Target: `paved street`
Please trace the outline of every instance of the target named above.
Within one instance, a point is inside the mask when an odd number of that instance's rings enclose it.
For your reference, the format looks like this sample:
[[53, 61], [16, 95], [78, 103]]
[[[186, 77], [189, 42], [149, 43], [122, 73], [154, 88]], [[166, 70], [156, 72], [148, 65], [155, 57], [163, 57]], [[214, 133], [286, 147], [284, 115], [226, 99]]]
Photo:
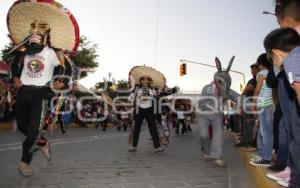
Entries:
[[128, 153], [127, 148], [128, 132], [119, 132], [115, 129], [111, 128], [106, 132], [102, 132], [101, 129], [96, 130], [91, 128], [76, 128], [68, 130], [67, 134], [62, 135], [57, 129], [53, 136], [47, 136], [51, 140], [53, 157], [51, 161], [47, 162], [39, 151], [35, 155], [32, 164], [34, 175], [29, 178], [24, 178], [18, 173], [17, 168], [21, 153], [21, 146], [20, 144], [24, 137], [19, 133], [12, 133], [7, 130], [0, 130], [0, 167], [1, 171], [0, 180], [0, 188], [19, 187], [23, 187], [40, 188], [44, 187], [55, 188], [80, 188], [84, 187], [95, 188], [165, 188], [181, 187], [220, 188], [226, 187], [233, 188], [253, 188], [249, 175], [242, 166], [240, 159], [238, 154], [233, 146], [233, 140], [230, 136], [226, 135], [226, 143], [225, 158], [228, 164], [226, 168], [216, 167], [212, 162], [204, 161], [201, 157], [198, 135], [198, 131], [195, 126], [192, 134], [171, 138], [171, 142], [164, 153], [154, 154], [152, 142], [149, 141], [149, 134], [146, 127], [143, 127], [143, 131], [141, 135], [137, 153]]

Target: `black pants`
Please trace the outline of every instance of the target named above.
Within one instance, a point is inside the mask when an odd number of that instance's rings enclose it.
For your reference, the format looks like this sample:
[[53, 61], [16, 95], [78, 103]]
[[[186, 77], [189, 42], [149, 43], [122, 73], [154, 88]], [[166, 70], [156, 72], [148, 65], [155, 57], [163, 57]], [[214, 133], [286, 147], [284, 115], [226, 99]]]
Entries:
[[[106, 131], [106, 129], [108, 125], [108, 119], [106, 116], [106, 118], [102, 120], [97, 123], [96, 127], [97, 129], [100, 125], [101, 126], [103, 131]], [[98, 118], [102, 118], [101, 119], [105, 116], [100, 115], [102, 116], [98, 116]]]
[[58, 120], [62, 134], [65, 130], [64, 129], [65, 126], [64, 125], [64, 118], [63, 114], [58, 114]]
[[279, 105], [276, 105], [275, 112], [274, 110], [273, 123], [273, 128], [274, 142], [274, 146], [273, 146], [275, 150], [275, 153], [277, 153], [279, 142], [279, 127], [280, 119], [282, 118], [282, 114], [281, 109]]
[[153, 142], [155, 148], [161, 147], [160, 146], [160, 145], [158, 133], [157, 128], [155, 122], [155, 115], [153, 114], [153, 110], [148, 110], [146, 111], [140, 110], [139, 113], [134, 115], [135, 123], [133, 133], [133, 147], [136, 147], [138, 144], [139, 136], [141, 128], [142, 122], [143, 124], [144, 119], [146, 119]]
[[297, 99], [295, 98], [292, 112], [291, 117], [292, 121], [291, 126], [292, 140], [290, 144], [290, 149], [291, 169], [291, 176], [290, 183], [289, 187], [294, 188], [300, 188], [300, 141], [300, 108], [298, 104]]
[[26, 137], [23, 143], [23, 149], [21, 161], [29, 164], [32, 159], [32, 153], [29, 152], [36, 140], [38, 136], [39, 132], [39, 128], [42, 110], [42, 100], [47, 98], [48, 93], [50, 88], [40, 88], [28, 86], [22, 86], [19, 91], [17, 96], [16, 107], [16, 114], [15, 112], [18, 128]]
[[124, 131], [126, 131], [128, 126], [129, 126], [130, 120], [130, 118], [124, 118], [123, 120], [122, 118], [121, 125], [122, 126]]
[[241, 138], [240, 142], [247, 146], [250, 146], [253, 142], [253, 131], [255, 124], [255, 119], [252, 114], [246, 113], [245, 113], [242, 119], [241, 134]]
[[186, 130], [187, 129], [184, 121], [186, 120], [183, 119], [178, 119], [176, 124], [176, 128], [175, 133], [178, 134], [179, 134], [180, 123], [181, 124], [182, 124], [181, 134], [185, 134], [184, 133]]

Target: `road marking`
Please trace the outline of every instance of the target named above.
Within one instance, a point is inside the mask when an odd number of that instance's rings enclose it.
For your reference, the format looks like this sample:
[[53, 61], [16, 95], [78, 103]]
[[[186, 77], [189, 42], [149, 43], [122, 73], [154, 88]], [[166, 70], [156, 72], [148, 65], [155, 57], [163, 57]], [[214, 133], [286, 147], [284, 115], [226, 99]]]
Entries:
[[[120, 137], [127, 137], [128, 135], [123, 134], [121, 135], [114, 135], [100, 136], [96, 135], [87, 137], [69, 138], [65, 139], [55, 139], [49, 140], [51, 144], [51, 146], [58, 145], [67, 144], [76, 143], [92, 141], [100, 140], [109, 139]], [[10, 145], [19, 145], [17, 146], [16, 146], [0, 148], [0, 152], [3, 152], [13, 150], [17, 150], [22, 149], [22, 144], [20, 143], [13, 143]], [[82, 139], [79, 139], [80, 138]]]
[[[92, 136], [76, 137], [66, 138], [62, 138], [48, 139], [50, 142], [60, 141], [71, 140], [85, 139], [88, 138], [95, 136], [104, 136], [102, 135], [92, 135]], [[16, 143], [1, 144], [0, 143], [0, 148], [7, 146], [20, 145], [20, 142], [14, 142]], [[114, 134], [106, 134], [108, 135], [104, 135], [107, 136], [116, 135]]]

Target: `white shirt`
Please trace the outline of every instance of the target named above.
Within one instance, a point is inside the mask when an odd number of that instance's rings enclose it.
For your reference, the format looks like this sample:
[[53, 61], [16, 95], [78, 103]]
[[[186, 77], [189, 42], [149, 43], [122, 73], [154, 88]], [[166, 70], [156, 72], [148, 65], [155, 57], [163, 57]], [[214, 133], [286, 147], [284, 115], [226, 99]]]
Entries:
[[185, 119], [184, 115], [182, 111], [178, 111], [177, 114], [177, 118], [180, 119]]
[[40, 52], [36, 54], [32, 55], [26, 55], [24, 59], [24, 64], [20, 80], [21, 80], [22, 84], [27, 85], [41, 86], [45, 86], [51, 80], [53, 76], [54, 68], [60, 64], [59, 60], [55, 52], [52, 48], [47, 47], [43, 47], [45, 48]]
[[152, 107], [154, 93], [153, 90], [147, 87], [142, 87], [140, 88], [139, 88], [136, 95], [136, 99], [137, 105], [141, 108], [146, 109]]

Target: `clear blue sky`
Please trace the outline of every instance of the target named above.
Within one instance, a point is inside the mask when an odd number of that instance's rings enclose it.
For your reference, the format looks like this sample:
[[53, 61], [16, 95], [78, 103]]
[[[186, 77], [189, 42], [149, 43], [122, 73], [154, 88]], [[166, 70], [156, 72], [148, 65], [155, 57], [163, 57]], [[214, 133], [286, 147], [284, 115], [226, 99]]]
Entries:
[[[226, 67], [232, 55], [236, 56], [232, 69], [244, 72], [247, 80], [251, 77], [249, 66], [256, 61], [257, 56], [264, 51], [262, 43], [265, 36], [272, 30], [278, 27], [275, 16], [263, 15], [262, 11], [274, 11], [274, 0], [232, 0], [58, 0], [62, 4], [72, 12], [76, 18], [80, 27], [80, 32], [98, 45], [99, 65], [97, 71], [80, 82], [88, 87], [108, 76], [109, 71], [115, 79], [127, 79], [130, 68], [136, 65], [141, 65], [145, 64], [156, 68], [165, 74], [168, 86], [172, 87], [177, 85], [184, 90], [200, 90], [204, 84], [211, 81], [215, 70], [212, 68], [188, 64], [187, 70], [188, 75], [180, 78], [179, 71], [180, 59], [186, 59], [214, 65], [214, 59], [217, 55]], [[0, 9], [0, 48], [8, 43], [7, 34], [6, 15], [14, 0], [1, 0]], [[233, 81], [232, 87], [237, 90], [242, 76], [231, 73]]]

